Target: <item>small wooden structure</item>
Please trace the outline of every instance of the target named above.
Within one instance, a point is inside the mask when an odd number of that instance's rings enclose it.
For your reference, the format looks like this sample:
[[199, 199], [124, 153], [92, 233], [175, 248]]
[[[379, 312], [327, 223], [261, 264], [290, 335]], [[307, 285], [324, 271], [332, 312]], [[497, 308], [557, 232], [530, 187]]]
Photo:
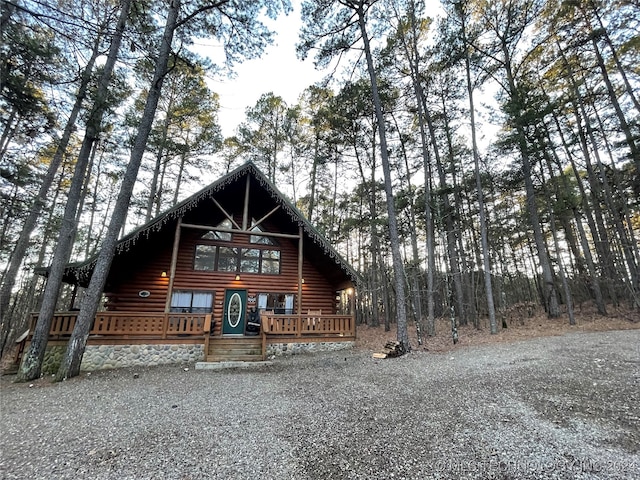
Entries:
[[[265, 358], [270, 344], [354, 341], [355, 334], [353, 300], [358, 276], [328, 242], [252, 163], [247, 163], [121, 239], [108, 276], [104, 292], [105, 311], [97, 314], [87, 345], [180, 344], [203, 344], [207, 359], [220, 360], [222, 350], [248, 350], [240, 345], [250, 345], [253, 359]], [[76, 316], [70, 305], [70, 311], [56, 313], [50, 332], [50, 345], [65, 343], [72, 330]], [[66, 267], [64, 281], [80, 289], [87, 286], [95, 264], [95, 258]], [[250, 355], [238, 354], [245, 360]]]

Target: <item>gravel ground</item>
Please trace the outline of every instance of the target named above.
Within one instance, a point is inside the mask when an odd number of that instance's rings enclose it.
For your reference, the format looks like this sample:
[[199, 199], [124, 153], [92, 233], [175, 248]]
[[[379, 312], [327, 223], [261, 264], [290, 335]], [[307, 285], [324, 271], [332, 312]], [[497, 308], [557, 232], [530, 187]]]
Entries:
[[506, 344], [474, 347], [444, 354], [416, 352], [397, 359], [373, 360], [370, 352], [348, 351], [277, 359], [272, 365], [246, 370], [205, 371], [175, 367], [137, 368], [98, 372], [55, 385], [44, 379], [30, 384], [13, 384], [11, 376], [2, 378], [2, 419], [0, 476], [5, 479], [424, 479], [428, 478], [527, 479], [640, 479], [640, 330], [574, 334]]

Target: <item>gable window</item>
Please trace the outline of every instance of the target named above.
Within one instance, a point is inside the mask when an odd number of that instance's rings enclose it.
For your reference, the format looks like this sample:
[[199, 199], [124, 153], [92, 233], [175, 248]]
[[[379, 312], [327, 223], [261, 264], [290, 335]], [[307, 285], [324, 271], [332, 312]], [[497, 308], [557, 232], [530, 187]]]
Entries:
[[[211, 230], [201, 236], [201, 238], [206, 240], [223, 241], [232, 241], [232, 234], [229, 232], [223, 232]], [[217, 228], [225, 229], [229, 230], [233, 228], [231, 220], [225, 219], [217, 225]]]
[[172, 294], [170, 312], [191, 313], [212, 313], [213, 296], [213, 292], [203, 291], [174, 291]]
[[294, 314], [294, 306], [295, 294], [277, 293], [258, 293], [258, 308], [260, 311], [269, 310], [277, 314]]
[[[267, 236], [261, 235], [250, 235], [250, 243], [254, 244], [271, 245], [276, 245], [275, 241], [271, 238]], [[255, 226], [255, 219], [252, 219], [252, 225], [254, 225], [251, 229], [252, 232], [263, 232], [264, 230], [259, 226]]]

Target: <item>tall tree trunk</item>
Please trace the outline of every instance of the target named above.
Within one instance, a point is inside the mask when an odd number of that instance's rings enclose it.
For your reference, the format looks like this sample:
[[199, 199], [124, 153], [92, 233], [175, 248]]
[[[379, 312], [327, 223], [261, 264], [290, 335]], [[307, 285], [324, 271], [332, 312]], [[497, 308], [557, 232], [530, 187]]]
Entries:
[[620, 60], [618, 53], [605, 25], [602, 20], [601, 16], [599, 15], [597, 6], [593, 0], [589, 0], [583, 4], [582, 2], [576, 2], [575, 4], [582, 12], [592, 37], [595, 41], [595, 33], [591, 24], [588, 13], [584, 7], [584, 4], [588, 4], [598, 24], [599, 30], [598, 32], [604, 40], [610, 51], [617, 70], [624, 83], [626, 92], [640, 115], [640, 102], [636, 96], [635, 91], [627, 77], [626, 71]]
[[29, 240], [34, 230], [43, 208], [46, 203], [46, 198], [63, 159], [76, 123], [77, 118], [87, 95], [87, 90], [99, 51], [100, 36], [94, 44], [92, 54], [87, 63], [80, 78], [80, 83], [73, 106], [62, 134], [48, 168], [32, 204], [15, 246], [12, 252], [7, 270], [3, 277], [0, 289], [0, 357], [1, 359], [7, 340], [7, 335], [10, 329], [11, 316], [7, 314], [11, 296], [17, 278], [18, 272], [22, 263], [29, 244]]
[[[577, 247], [577, 243], [566, 214], [562, 214], [561, 220], [567, 241], [575, 257], [579, 273], [584, 275], [585, 265], [587, 269], [591, 294], [596, 304], [598, 311], [601, 315], [607, 315], [606, 306], [602, 294], [595, 266], [577, 207], [571, 205], [571, 210], [577, 226], [581, 244], [583, 255], [581, 255]], [[568, 146], [557, 116], [553, 111], [551, 116], [562, 144], [565, 154], [570, 160], [571, 164], [575, 166], [573, 162], [573, 154]], [[561, 179], [563, 188], [566, 192], [571, 192], [572, 188], [568, 181], [567, 177], [562, 171], [560, 160], [554, 150], [552, 150], [552, 158]], [[551, 133], [545, 123], [543, 127], [548, 142], [551, 142]], [[581, 179], [577, 179], [581, 194], [581, 202], [585, 200]], [[553, 175], [553, 168], [551, 164], [551, 158], [547, 157], [547, 164], [550, 175]], [[556, 196], [560, 201], [561, 195], [556, 184]]]
[[409, 220], [410, 224], [409, 228], [411, 241], [412, 257], [410, 276], [408, 283], [411, 287], [412, 291], [411, 299], [415, 316], [415, 325], [418, 345], [422, 345], [423, 341], [422, 336], [422, 305], [421, 282], [420, 258], [418, 246], [416, 212], [416, 207], [413, 194], [413, 187], [411, 181], [410, 167], [408, 161], [408, 156], [405, 150], [403, 141], [403, 157], [405, 161], [405, 169], [407, 173], [407, 186], [410, 197], [409, 208]]
[[497, 334], [498, 328], [496, 319], [491, 276], [492, 276], [488, 238], [488, 231], [481, 177], [480, 170], [480, 157], [477, 142], [477, 135], [475, 121], [474, 86], [471, 77], [471, 65], [469, 55], [469, 48], [467, 40], [467, 33], [466, 22], [467, 12], [461, 11], [459, 17], [461, 21], [461, 32], [463, 39], [464, 51], [465, 73], [469, 105], [470, 127], [474, 165], [474, 174], [475, 178], [480, 226], [483, 272], [488, 314], [491, 334]]
[[[406, 174], [406, 186], [408, 194], [409, 222], [409, 232], [411, 244], [412, 260], [411, 260], [407, 278], [407, 284], [410, 290], [410, 300], [416, 329], [417, 341], [418, 345], [423, 345], [421, 324], [422, 320], [421, 296], [420, 287], [420, 259], [418, 247], [417, 231], [416, 212], [411, 179], [411, 173], [405, 141], [401, 138], [400, 143]], [[400, 132], [400, 129], [394, 116], [394, 122]]]
[[154, 204], [157, 205], [156, 212], [160, 204], [159, 193], [162, 187], [162, 183], [159, 184], [160, 171], [163, 163], [164, 152], [167, 139], [169, 126], [171, 119], [171, 114], [173, 103], [172, 98], [170, 98], [165, 117], [162, 126], [162, 137], [159, 143], [150, 189], [149, 197], [147, 203], [145, 223], [150, 221], [153, 216]]
[[[76, 226], [79, 225], [84, 211], [86, 199], [90, 189], [89, 186], [96, 154], [98, 149], [99, 142], [96, 140], [93, 144], [88, 163], [86, 168], [85, 177], [76, 213], [76, 218], [75, 222]], [[87, 232], [85, 245], [74, 245], [77, 253], [82, 253], [90, 241], [91, 232], [89, 228]], [[96, 209], [95, 202], [92, 206], [92, 211]], [[73, 255], [73, 248], [72, 253]]]
[[307, 212], [307, 217], [310, 222], [314, 221], [312, 217], [313, 215], [315, 206], [316, 186], [316, 179], [318, 166], [319, 148], [319, 136], [317, 131], [314, 136], [313, 157], [313, 161], [311, 167], [309, 187], [309, 202]]
[[373, 100], [380, 140], [380, 150], [383, 172], [389, 224], [389, 229], [394, 275], [394, 284], [396, 292], [397, 338], [405, 351], [409, 352], [411, 348], [408, 335], [404, 278], [405, 278], [403, 261], [401, 254], [391, 176], [388, 147], [386, 137], [385, 122], [378, 90], [377, 79], [368, 36], [366, 29], [364, 7], [360, 4], [357, 9], [358, 21], [363, 41], [368, 71], [371, 83]]
[[[424, 184], [425, 196], [425, 210], [426, 247], [427, 263], [426, 275], [427, 293], [427, 325], [426, 332], [428, 336], [435, 336], [435, 330], [434, 276], [435, 270], [434, 239], [433, 219], [431, 207], [431, 187], [430, 162], [425, 124], [425, 101], [424, 94], [420, 80], [420, 57], [418, 47], [418, 39], [419, 33], [415, 13], [416, 6], [412, 0], [408, 12], [411, 30], [408, 42], [402, 42], [410, 68], [410, 76], [416, 103], [416, 113], [420, 137], [420, 147], [425, 178]], [[415, 282], [420, 286], [420, 277], [416, 275]], [[416, 258], [417, 244], [414, 248], [414, 261]], [[421, 313], [418, 320], [422, 320]], [[417, 262], [414, 268], [418, 269]]]
[[[97, 163], [95, 178], [95, 184], [93, 188], [92, 199], [92, 207], [88, 227], [87, 240], [84, 254], [85, 258], [89, 258], [93, 252], [93, 243], [91, 239], [94, 238], [92, 234], [95, 221], [96, 210], [98, 202], [98, 193], [100, 190], [100, 179], [102, 172], [102, 161], [104, 157], [102, 149]], [[95, 151], [100, 147], [97, 147], [93, 149]], [[97, 146], [101, 142], [96, 142]], [[107, 210], [105, 210], [105, 215], [107, 214]]]
[[73, 244], [76, 229], [75, 218], [89, 156], [94, 143], [98, 136], [103, 115], [107, 107], [106, 101], [108, 88], [117, 58], [131, 3], [131, 0], [122, 0], [120, 15], [111, 42], [107, 59], [99, 82], [94, 105], [88, 119], [85, 134], [76, 165], [66, 205], [58, 242], [46, 285], [41, 308], [31, 342], [23, 357], [22, 363], [18, 372], [17, 381], [28, 381], [39, 377], [48, 339], [49, 331], [57, 300], [61, 287], [65, 266], [69, 259]]
[[155, 204], [155, 211], [154, 215], [155, 217], [159, 216], [161, 211], [163, 194], [164, 194], [166, 172], [169, 160], [167, 157], [163, 163], [162, 161], [162, 166], [158, 183], [158, 187], [156, 195]]
[[[453, 209], [451, 205], [447, 191], [447, 185], [445, 172], [440, 158], [440, 154], [435, 129], [430, 111], [425, 103], [423, 110], [424, 116], [428, 127], [440, 184], [440, 188], [443, 192], [441, 195], [444, 211], [439, 212], [445, 228], [445, 236], [447, 252], [447, 257], [449, 261], [449, 267], [454, 286], [452, 300], [455, 306], [455, 313], [459, 316], [461, 324], [466, 325], [467, 321], [467, 317], [464, 307], [464, 298], [462, 282], [462, 276], [456, 242], [456, 234], [453, 219]], [[452, 146], [449, 142], [450, 152]]]
[[[589, 21], [587, 13], [581, 8], [591, 33], [590, 37], [597, 63], [602, 75], [603, 80], [605, 84], [608, 95], [617, 117], [622, 131], [624, 135], [631, 154], [631, 157], [635, 164], [636, 168], [636, 176], [640, 177], [640, 149], [637, 144], [630, 126], [626, 119], [619, 101], [615, 90], [608, 73], [606, 65], [598, 45], [597, 37], [594, 33]], [[640, 109], [634, 95], [632, 89], [629, 90], [632, 99], [634, 100], [636, 107]], [[606, 28], [602, 30], [606, 33]], [[626, 74], [623, 79], [626, 80]]]
[[377, 230], [377, 208], [375, 186], [375, 137], [372, 140], [372, 158], [373, 164], [371, 170], [371, 179], [367, 181], [362, 160], [357, 146], [354, 141], [354, 153], [362, 181], [363, 185], [369, 184], [370, 188], [366, 189], [369, 212], [369, 229], [371, 242], [369, 255], [371, 259], [370, 273], [371, 283], [371, 293], [374, 313], [371, 326], [378, 327], [380, 322], [379, 318], [378, 303], [382, 297], [378, 298], [378, 290], [382, 288], [382, 282], [385, 281], [382, 274], [384, 264], [380, 255], [379, 236]]
[[163, 81], [166, 75], [173, 37], [177, 26], [177, 21], [181, 6], [181, 0], [173, 0], [169, 6], [166, 23], [156, 63], [154, 75], [145, 104], [144, 112], [139, 125], [132, 152], [114, 209], [109, 226], [96, 262], [90, 282], [83, 298], [74, 329], [69, 340], [68, 346], [56, 376], [57, 381], [78, 375], [88, 336], [95, 317], [117, 243], [119, 232], [124, 222], [139, 169], [146, 146], [161, 93]]
[[181, 153], [180, 160], [178, 172], [176, 179], [173, 200], [172, 204], [174, 205], [178, 204], [179, 194], [183, 177], [186, 163], [186, 153]]
[[[617, 293], [612, 283], [618, 276], [613, 260], [608, 235], [608, 229], [605, 228], [600, 207], [600, 201], [596, 198], [600, 188], [593, 171], [587, 137], [583, 127], [583, 119], [586, 128], [590, 130], [589, 119], [585, 117], [586, 113], [577, 83], [576, 74], [559, 41], [554, 42], [560, 54], [562, 62], [568, 73], [567, 78], [570, 87], [569, 92], [571, 110], [575, 118], [575, 124], [580, 146], [587, 170], [587, 180], [590, 186], [590, 190], [588, 194], [583, 185], [579, 170], [572, 155], [567, 156], [571, 163], [578, 187], [581, 193], [583, 209], [592, 236], [599, 262], [600, 267], [604, 277], [610, 299], [617, 305]], [[595, 200], [589, 203], [589, 198]]]
[[[638, 247], [633, 240], [633, 233], [630, 239], [627, 235], [627, 231], [623, 224], [624, 220], [624, 212], [627, 208], [628, 201], [625, 198], [617, 200], [612, 189], [607, 173], [607, 169], [602, 161], [599, 153], [595, 151], [594, 156], [596, 160], [604, 201], [610, 214], [609, 217], [615, 228], [626, 265], [621, 266], [620, 270], [628, 273], [629, 282], [626, 282], [631, 293], [633, 305], [639, 305], [640, 300], [637, 296], [640, 285], [640, 273], [636, 259], [638, 256]], [[603, 135], [603, 141], [610, 159], [610, 168], [613, 173], [617, 172], [610, 145], [606, 135]], [[600, 131], [605, 131], [604, 124], [597, 111], [598, 110], [594, 110], [594, 114], [600, 126]], [[593, 138], [591, 142], [596, 142]]]
[[523, 100], [518, 92], [512, 70], [511, 57], [507, 45], [503, 43], [502, 50], [505, 61], [504, 66], [511, 100], [515, 106], [515, 118], [517, 137], [522, 163], [526, 195], [526, 205], [534, 235], [538, 258], [542, 273], [542, 280], [544, 284], [542, 291], [545, 309], [550, 318], [557, 318], [560, 312], [554, 278], [549, 257], [546, 252], [546, 245], [544, 239], [537, 209], [535, 191], [532, 178], [532, 168], [523, 123], [522, 112]]
[[3, 159], [11, 142], [13, 138], [17, 132], [21, 122], [22, 118], [18, 116], [18, 108], [12, 108], [10, 113], [5, 123], [3, 131], [2, 136], [0, 136], [0, 160]]
[[554, 242], [559, 274], [565, 295], [565, 301], [570, 325], [574, 325], [576, 324], [573, 307], [573, 301], [571, 293], [565, 273], [565, 270], [562, 259], [555, 221], [555, 217], [552, 211], [550, 214], [550, 226]]
[[[553, 204], [549, 204], [549, 222], [553, 240], [558, 271], [565, 295], [565, 301], [570, 325], [575, 325], [575, 321], [572, 296], [565, 273], [565, 269], [559, 242], [555, 218], [554, 208]], [[542, 126], [537, 129], [539, 133], [545, 136], [540, 142], [541, 143], [538, 147], [542, 152], [549, 174], [549, 178], [553, 179], [553, 169], [549, 151], [555, 151], [551, 145], [545, 145], [546, 134], [548, 134], [545, 123], [541, 122]], [[557, 182], [553, 182], [553, 195], [559, 208], [563, 208], [564, 204]], [[547, 191], [550, 198], [552, 193], [548, 190], [546, 183], [544, 187]], [[544, 172], [541, 171], [541, 177], [544, 178]]]

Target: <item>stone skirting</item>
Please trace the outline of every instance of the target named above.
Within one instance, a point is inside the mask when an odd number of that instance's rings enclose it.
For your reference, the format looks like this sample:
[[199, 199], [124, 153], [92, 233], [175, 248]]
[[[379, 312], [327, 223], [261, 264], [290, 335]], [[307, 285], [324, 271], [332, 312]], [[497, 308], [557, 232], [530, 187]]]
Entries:
[[351, 348], [355, 345], [355, 341], [342, 341], [340, 342], [301, 342], [289, 343], [285, 342], [279, 343], [268, 343], [266, 347], [266, 357], [286, 355], [295, 355], [303, 353], [335, 351], [347, 349]]
[[[185, 364], [199, 362], [205, 359], [204, 344], [164, 344], [160, 345], [148, 344], [139, 345], [90, 345], [86, 346], [81, 365], [81, 370], [90, 371], [137, 366], [150, 366], [170, 364]], [[67, 346], [48, 346], [42, 368], [43, 373], [47, 374], [56, 373]]]
[[[81, 371], [90, 371], [137, 366], [151, 366], [171, 364], [188, 364], [205, 361], [204, 344], [141, 344], [139, 345], [87, 345], [81, 364]], [[266, 353], [268, 357], [327, 351], [334, 351], [353, 348], [355, 341], [328, 342], [299, 342], [289, 342], [267, 343]], [[42, 368], [42, 374], [52, 374], [56, 373], [66, 350], [66, 345], [51, 345], [47, 347]]]

